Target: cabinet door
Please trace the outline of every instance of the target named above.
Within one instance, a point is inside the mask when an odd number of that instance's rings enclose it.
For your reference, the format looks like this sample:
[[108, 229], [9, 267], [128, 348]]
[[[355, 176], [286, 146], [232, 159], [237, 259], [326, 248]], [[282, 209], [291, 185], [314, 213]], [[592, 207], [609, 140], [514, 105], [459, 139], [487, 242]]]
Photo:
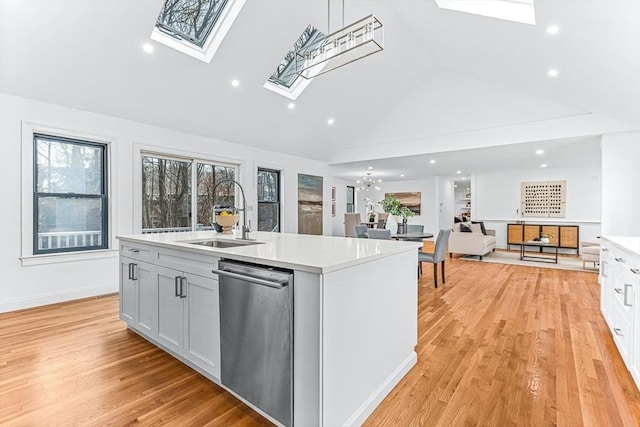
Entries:
[[524, 225], [524, 241], [530, 241], [534, 239], [535, 238], [539, 238], [540, 236], [540, 226], [538, 225]]
[[633, 286], [634, 295], [633, 320], [632, 329], [633, 327], [633, 347], [631, 357], [631, 366], [630, 370], [638, 388], [640, 389], [640, 260], [637, 260], [633, 270], [629, 272], [631, 273], [630, 279]]
[[578, 249], [579, 231], [579, 226], [561, 226], [559, 230], [560, 244], [561, 247], [567, 248]]
[[119, 287], [119, 301], [120, 319], [124, 321], [130, 326], [135, 328], [137, 324], [138, 314], [137, 310], [138, 302], [138, 298], [137, 285], [136, 281], [132, 279], [132, 274], [133, 266], [136, 261], [126, 257], [120, 257], [119, 266], [120, 264]]
[[560, 228], [559, 226], [551, 225], [545, 225], [541, 226], [541, 233], [552, 236], [554, 236], [550, 238], [550, 243], [556, 245], [558, 245], [561, 240], [560, 235]]
[[613, 313], [611, 307], [613, 296], [613, 285], [615, 282], [615, 272], [616, 262], [609, 247], [603, 245], [601, 249], [600, 272], [601, 296], [601, 310], [610, 328], [612, 328], [612, 324], [610, 318]]
[[158, 266], [157, 271], [158, 313], [158, 341], [177, 354], [182, 354], [184, 339], [184, 306], [183, 299], [180, 295], [180, 278], [183, 277], [182, 272], [180, 271]]
[[522, 243], [523, 239], [523, 224], [508, 224], [507, 233], [508, 233], [507, 238], [507, 244], [518, 244]]
[[220, 378], [220, 329], [219, 306], [219, 295], [218, 280], [186, 273], [186, 299], [185, 340], [184, 356], [191, 361], [216, 377]]
[[138, 297], [138, 313], [137, 326], [140, 331], [152, 337], [157, 336], [158, 322], [158, 287], [156, 281], [155, 265], [149, 263], [136, 261], [133, 269], [134, 277], [137, 283]]

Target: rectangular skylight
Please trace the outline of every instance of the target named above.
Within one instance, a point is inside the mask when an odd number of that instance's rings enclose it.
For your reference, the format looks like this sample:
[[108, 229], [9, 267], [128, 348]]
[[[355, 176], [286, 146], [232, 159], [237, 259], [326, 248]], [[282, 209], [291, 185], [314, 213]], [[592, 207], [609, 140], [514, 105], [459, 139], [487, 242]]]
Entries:
[[232, 24], [238, 15], [246, 0], [166, 0], [162, 8], [151, 36], [152, 39], [205, 62], [210, 62]]
[[312, 79], [305, 79], [300, 77], [298, 67], [300, 65], [296, 60], [297, 56], [301, 53], [312, 51], [322, 43], [327, 38], [324, 34], [310, 24], [303, 32], [284, 57], [274, 72], [263, 86], [264, 87], [274, 92], [287, 97], [293, 100], [309, 85]]
[[505, 20], [534, 25], [536, 24], [535, 17], [534, 0], [436, 0], [437, 5], [441, 8]]

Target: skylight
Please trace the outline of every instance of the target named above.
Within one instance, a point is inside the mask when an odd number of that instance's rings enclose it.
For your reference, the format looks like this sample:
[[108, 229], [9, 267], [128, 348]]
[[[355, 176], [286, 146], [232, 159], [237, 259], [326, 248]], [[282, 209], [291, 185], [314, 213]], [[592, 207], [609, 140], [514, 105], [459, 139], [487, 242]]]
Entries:
[[166, 0], [162, 8], [151, 36], [152, 39], [205, 62], [210, 62], [232, 24], [238, 15], [246, 0]]
[[534, 0], [435, 0], [440, 8], [495, 18], [505, 20], [534, 25], [536, 24], [535, 17]]
[[263, 86], [272, 91], [293, 100], [309, 85], [312, 80], [303, 78], [299, 75], [299, 67], [304, 66], [296, 60], [298, 55], [311, 51], [321, 44], [326, 36], [310, 24], [303, 32], [284, 57], [276, 69]]

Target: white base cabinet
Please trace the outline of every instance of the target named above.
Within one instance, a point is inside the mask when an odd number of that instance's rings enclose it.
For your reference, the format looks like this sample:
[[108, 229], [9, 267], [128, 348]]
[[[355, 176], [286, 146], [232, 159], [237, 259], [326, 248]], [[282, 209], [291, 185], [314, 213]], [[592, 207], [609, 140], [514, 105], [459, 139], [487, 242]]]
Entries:
[[[211, 377], [220, 379], [220, 342], [219, 295], [218, 278], [210, 271], [217, 262], [217, 258], [190, 254], [186, 259], [184, 254], [144, 245], [133, 245], [129, 243], [120, 246], [120, 318], [127, 323], [130, 328], [140, 333], [182, 360], [190, 363]], [[165, 265], [178, 268], [169, 268]]]
[[170, 350], [184, 357], [216, 377], [220, 378], [219, 294], [218, 283], [216, 279], [203, 277], [182, 271], [157, 266], [158, 297], [158, 341]]
[[622, 245], [616, 244], [616, 239], [612, 237], [611, 240], [604, 238], [601, 247], [600, 279], [601, 289], [601, 310], [610, 329], [614, 340], [624, 362], [634, 378], [636, 384], [640, 389], [640, 255]]

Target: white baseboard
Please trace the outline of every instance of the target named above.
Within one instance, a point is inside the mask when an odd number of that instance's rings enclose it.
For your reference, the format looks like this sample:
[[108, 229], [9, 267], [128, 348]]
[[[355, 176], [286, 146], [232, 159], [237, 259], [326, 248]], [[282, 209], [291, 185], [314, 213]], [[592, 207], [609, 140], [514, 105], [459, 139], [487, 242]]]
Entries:
[[36, 307], [68, 301], [118, 292], [118, 283], [109, 286], [103, 285], [91, 287], [67, 290], [26, 297], [17, 298], [0, 301], [0, 313]]
[[417, 362], [417, 355], [414, 350], [362, 404], [345, 423], [344, 426], [361, 426], [365, 421], [373, 412], [391, 391]]

